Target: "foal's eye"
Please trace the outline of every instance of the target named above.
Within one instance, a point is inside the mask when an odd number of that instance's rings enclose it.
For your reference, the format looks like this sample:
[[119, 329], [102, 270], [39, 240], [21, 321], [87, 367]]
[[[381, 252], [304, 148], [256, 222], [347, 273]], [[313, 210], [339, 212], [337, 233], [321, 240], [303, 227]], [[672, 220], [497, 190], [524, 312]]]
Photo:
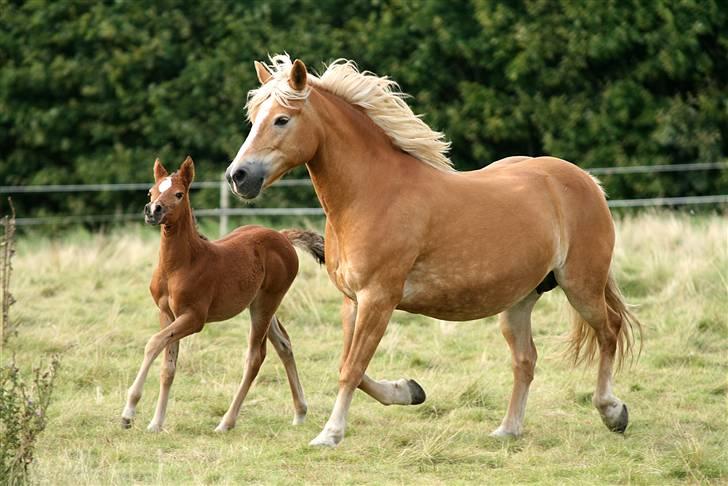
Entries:
[[148, 197], [150, 198], [152, 197], [152, 193], [150, 189], [148, 192]]
[[183, 195], [183, 193], [181, 192], [177, 192], [175, 195], [177, 199], [182, 199]]
[[277, 126], [285, 126], [289, 121], [289, 117], [285, 116], [281, 116], [277, 118], [276, 118], [274, 122], [274, 125]]

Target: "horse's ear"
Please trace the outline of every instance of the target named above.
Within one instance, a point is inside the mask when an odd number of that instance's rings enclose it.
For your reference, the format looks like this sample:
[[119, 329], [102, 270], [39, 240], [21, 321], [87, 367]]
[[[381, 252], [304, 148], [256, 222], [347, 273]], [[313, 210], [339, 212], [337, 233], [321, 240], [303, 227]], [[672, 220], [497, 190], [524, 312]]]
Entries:
[[304, 89], [306, 85], [307, 77], [307, 72], [306, 67], [304, 63], [298, 59], [296, 59], [293, 64], [290, 72], [289, 79], [289, 85], [295, 90], [300, 91]]
[[262, 85], [268, 82], [272, 77], [272, 75], [268, 68], [262, 63], [254, 60], [254, 63], [258, 79], [261, 84]]
[[155, 161], [154, 166], [154, 172], [155, 182], [160, 180], [168, 176], [169, 175], [167, 170], [166, 169], [162, 164], [162, 163], [158, 157]]
[[189, 154], [182, 164], [179, 170], [179, 174], [184, 183], [188, 188], [194, 179], [195, 173], [194, 162]]

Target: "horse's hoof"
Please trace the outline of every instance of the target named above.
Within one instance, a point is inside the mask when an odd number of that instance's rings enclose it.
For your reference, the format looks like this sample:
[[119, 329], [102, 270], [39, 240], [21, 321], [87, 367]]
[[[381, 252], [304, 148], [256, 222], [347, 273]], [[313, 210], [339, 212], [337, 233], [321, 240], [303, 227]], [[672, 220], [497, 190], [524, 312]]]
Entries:
[[132, 419], [130, 418], [122, 417], [121, 420], [120, 424], [123, 429], [130, 429], [132, 425]]
[[233, 428], [235, 426], [228, 426], [221, 423], [214, 429], [214, 432], [219, 433], [223, 433], [227, 432]]
[[343, 433], [341, 437], [339, 434], [332, 433], [325, 430], [323, 430], [317, 437], [310, 441], [309, 446], [318, 447], [328, 447], [332, 448], [337, 446], [343, 438]]
[[515, 432], [507, 430], [500, 426], [488, 435], [494, 438], [504, 440], [514, 440], [519, 438], [520, 434]]
[[619, 416], [612, 424], [605, 422], [609, 430], [618, 433], [624, 433], [628, 425], [629, 419], [629, 415], [627, 405], [623, 404], [622, 410]]
[[417, 405], [423, 403], [426, 399], [426, 394], [424, 390], [415, 380], [409, 379], [407, 382], [411, 397], [411, 405]]

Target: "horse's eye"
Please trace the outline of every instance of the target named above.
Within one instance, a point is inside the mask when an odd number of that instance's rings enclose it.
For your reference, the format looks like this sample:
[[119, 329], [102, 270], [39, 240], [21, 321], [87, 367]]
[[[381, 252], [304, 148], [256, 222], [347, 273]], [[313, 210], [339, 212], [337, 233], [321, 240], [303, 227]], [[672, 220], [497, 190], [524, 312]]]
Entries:
[[277, 118], [276, 118], [274, 122], [274, 125], [277, 126], [285, 126], [289, 121], [289, 117], [285, 116], [281, 116]]
[[177, 199], [182, 199], [183, 195], [183, 193], [181, 192], [177, 192], [175, 195]]
[[152, 193], [150, 189], [148, 192], [148, 197], [150, 198], [152, 197]]

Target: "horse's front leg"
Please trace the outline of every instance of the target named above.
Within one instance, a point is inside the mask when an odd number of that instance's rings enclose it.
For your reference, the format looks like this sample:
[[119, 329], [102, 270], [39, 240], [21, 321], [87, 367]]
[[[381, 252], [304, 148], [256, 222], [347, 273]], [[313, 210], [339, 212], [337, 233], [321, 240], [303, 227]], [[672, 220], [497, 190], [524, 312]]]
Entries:
[[[376, 400], [385, 405], [416, 405], [425, 402], [426, 395], [421, 386], [413, 380], [404, 378], [396, 381], [380, 380], [374, 380], [364, 373], [359, 388]], [[357, 312], [356, 302], [344, 296], [341, 312], [342, 324], [344, 335], [344, 345], [341, 357], [339, 371], [343, 367], [350, 350], [354, 332]]]
[[399, 298], [384, 290], [371, 290], [367, 289], [357, 293], [357, 309], [354, 330], [349, 351], [340, 370], [339, 383], [339, 390], [332, 413], [323, 430], [310, 444], [316, 446], [335, 446], [343, 439], [348, 411], [354, 392], [361, 382], [367, 367], [382, 337]]
[[122, 414], [122, 419], [121, 423], [123, 428], [130, 428], [132, 420], [135, 414], [136, 407], [142, 395], [143, 385], [151, 365], [156, 358], [165, 347], [176, 343], [183, 338], [189, 335], [200, 331], [204, 325], [204, 318], [190, 312], [182, 314], [168, 326], [157, 333], [150, 338], [145, 347], [145, 355], [141, 366], [132, 385], [129, 389], [127, 395], [127, 401]]

